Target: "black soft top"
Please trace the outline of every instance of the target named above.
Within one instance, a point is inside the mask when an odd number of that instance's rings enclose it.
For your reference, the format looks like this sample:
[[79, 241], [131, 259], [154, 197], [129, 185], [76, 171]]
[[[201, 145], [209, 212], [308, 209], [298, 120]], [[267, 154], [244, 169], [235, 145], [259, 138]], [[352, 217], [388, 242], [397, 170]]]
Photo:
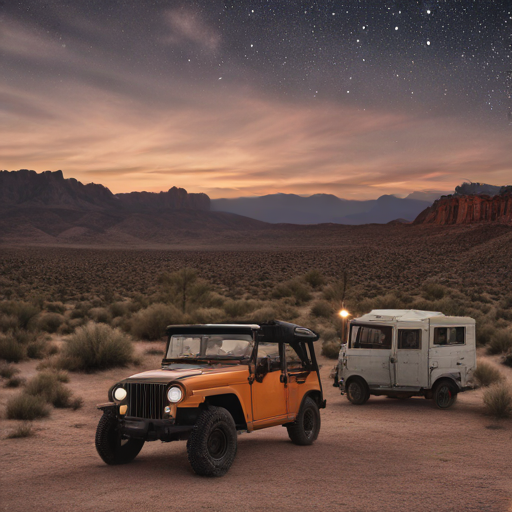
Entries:
[[280, 321], [275, 321], [264, 324], [246, 324], [242, 323], [232, 324], [210, 324], [188, 325], [171, 325], [167, 327], [166, 332], [168, 336], [176, 335], [199, 334], [248, 334], [252, 336], [254, 334], [258, 341], [289, 343], [295, 343], [303, 341], [315, 341], [319, 339], [319, 335], [310, 329], [291, 323]]

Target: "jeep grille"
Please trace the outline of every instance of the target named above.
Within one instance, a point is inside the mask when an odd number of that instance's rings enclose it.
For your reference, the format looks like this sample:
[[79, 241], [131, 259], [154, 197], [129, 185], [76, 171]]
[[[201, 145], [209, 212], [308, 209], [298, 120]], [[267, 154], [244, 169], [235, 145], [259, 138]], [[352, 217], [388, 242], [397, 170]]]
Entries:
[[163, 419], [163, 410], [166, 404], [166, 395], [167, 385], [163, 384], [127, 383], [124, 386], [128, 394], [129, 405], [128, 412], [128, 416], [149, 419]]

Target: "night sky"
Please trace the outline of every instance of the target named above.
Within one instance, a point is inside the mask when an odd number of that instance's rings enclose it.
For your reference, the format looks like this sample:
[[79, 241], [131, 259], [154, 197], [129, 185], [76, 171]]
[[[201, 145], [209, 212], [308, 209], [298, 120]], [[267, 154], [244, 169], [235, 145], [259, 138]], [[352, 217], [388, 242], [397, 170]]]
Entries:
[[512, 128], [506, 116], [512, 101], [507, 99], [506, 72], [512, 69], [512, 0], [504, 1], [384, 1], [224, 1], [6, 0], [0, 1], [0, 169], [63, 170], [65, 177], [107, 185], [114, 193], [138, 190], [159, 191], [178, 186], [215, 197], [236, 197], [281, 192], [302, 194], [331, 193], [345, 198], [368, 199], [387, 193], [402, 195], [421, 190], [449, 191], [466, 179], [499, 185], [512, 184]]

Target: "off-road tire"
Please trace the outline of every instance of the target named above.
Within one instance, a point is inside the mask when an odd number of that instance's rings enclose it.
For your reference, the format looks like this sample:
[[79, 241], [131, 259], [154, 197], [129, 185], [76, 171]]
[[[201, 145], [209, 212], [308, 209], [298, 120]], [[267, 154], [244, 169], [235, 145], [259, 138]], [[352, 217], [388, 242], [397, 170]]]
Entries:
[[104, 412], [98, 424], [96, 432], [95, 441], [96, 448], [99, 455], [106, 464], [113, 465], [125, 464], [130, 462], [138, 455], [144, 444], [144, 440], [133, 439], [124, 437], [118, 432], [117, 425], [117, 420], [114, 414], [108, 412]]
[[212, 476], [219, 477], [224, 475], [230, 468], [235, 458], [237, 450], [237, 435], [235, 423], [231, 415], [225, 408], [210, 406], [200, 414], [187, 442], [188, 459], [195, 473], [201, 476]]
[[457, 391], [454, 385], [446, 381], [441, 381], [435, 386], [433, 394], [433, 399], [436, 407], [442, 409], [446, 409], [452, 406], [456, 402], [457, 398]]
[[321, 422], [320, 414], [317, 403], [311, 398], [307, 397], [302, 404], [295, 422], [287, 427], [288, 434], [291, 440], [295, 444], [304, 446], [307, 445], [311, 445], [317, 438], [320, 430]]
[[368, 401], [370, 395], [369, 390], [366, 384], [363, 380], [358, 378], [353, 378], [349, 383], [346, 389], [347, 399], [353, 404], [358, 405], [362, 405]]

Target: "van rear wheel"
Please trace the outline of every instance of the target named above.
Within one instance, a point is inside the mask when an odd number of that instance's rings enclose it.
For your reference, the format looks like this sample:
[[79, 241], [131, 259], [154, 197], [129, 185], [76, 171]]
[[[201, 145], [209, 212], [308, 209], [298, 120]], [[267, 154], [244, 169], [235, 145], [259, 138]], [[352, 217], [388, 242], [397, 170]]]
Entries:
[[457, 392], [452, 384], [446, 381], [442, 381], [436, 385], [433, 395], [434, 402], [436, 406], [441, 409], [446, 409], [452, 406], [456, 402], [457, 398]]
[[361, 379], [357, 378], [350, 381], [348, 385], [346, 390], [348, 399], [352, 404], [359, 405], [366, 403], [369, 398], [370, 394], [369, 390], [365, 382]]

